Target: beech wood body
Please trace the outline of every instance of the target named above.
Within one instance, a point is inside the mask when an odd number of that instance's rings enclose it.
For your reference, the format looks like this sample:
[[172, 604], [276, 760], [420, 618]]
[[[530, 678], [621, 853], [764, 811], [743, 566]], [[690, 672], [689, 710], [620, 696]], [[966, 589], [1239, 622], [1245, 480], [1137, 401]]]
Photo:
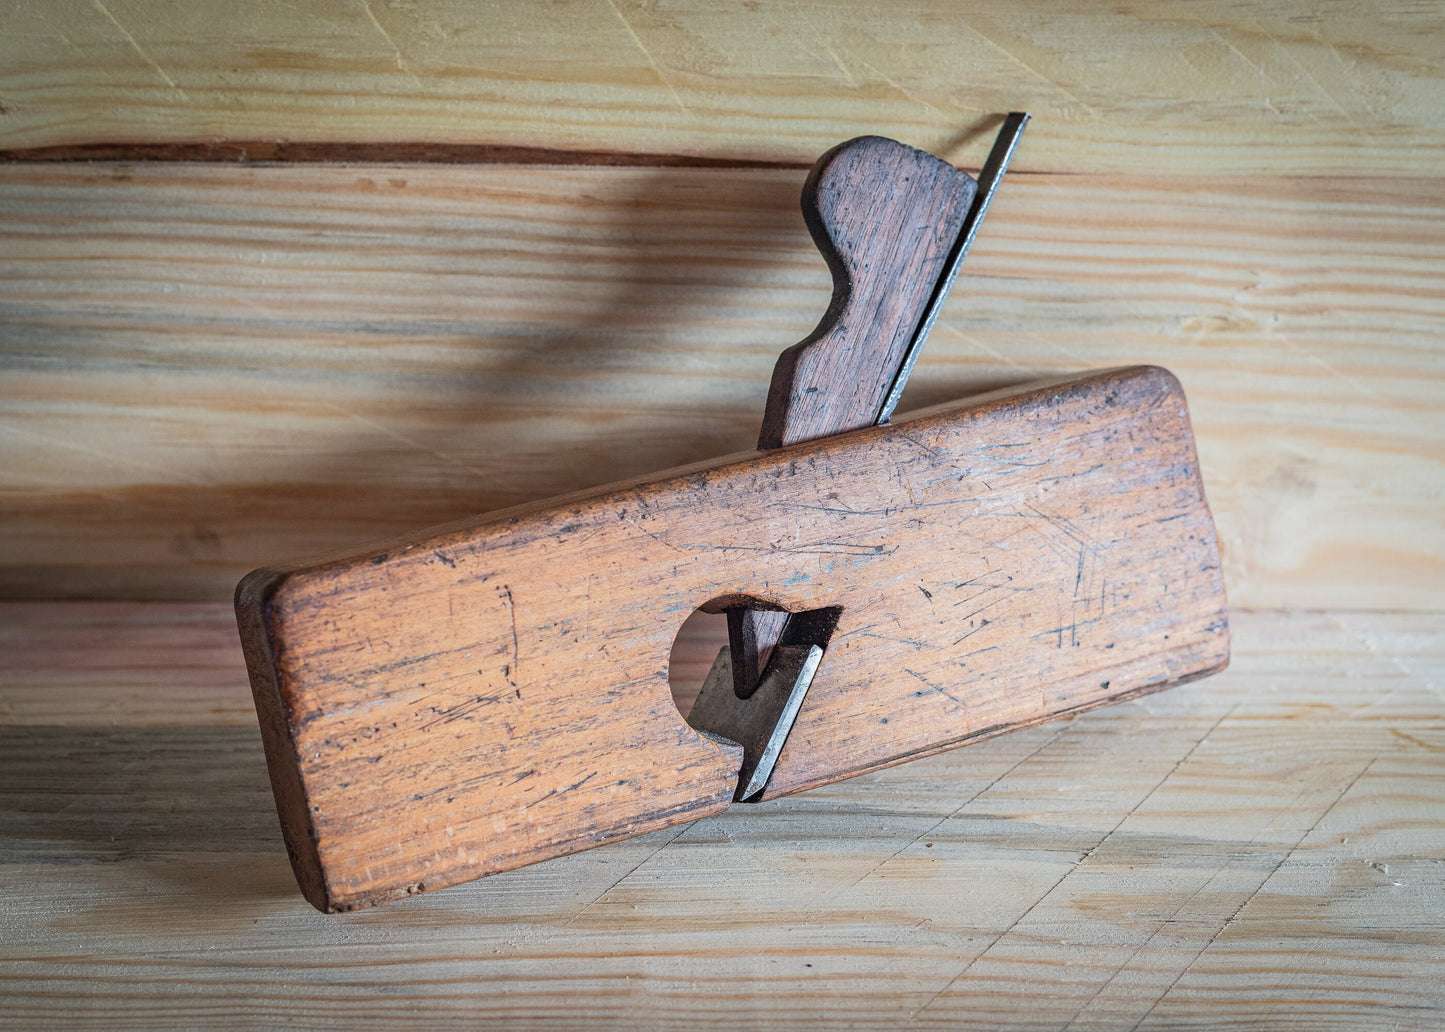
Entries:
[[781, 450], [725, 459], [533, 507], [495, 513], [382, 550], [303, 568], [255, 571], [238, 587], [237, 608], [277, 800], [298, 880], [315, 906], [338, 911], [448, 884], [715, 813], [732, 800], [739, 754], [690, 730], [672, 703], [667, 682], [667, 650], [680, 624], [696, 607], [748, 598], [790, 610], [842, 607], [838, 626], [764, 796], [773, 797], [1204, 675], [1228, 662], [1227, 616], [1214, 530], [1202, 491], [1184, 397], [1175, 378], [1159, 368], [1133, 368], [1007, 392], [969, 405]]
[[[885, 138], [861, 137], [839, 145], [818, 158], [804, 185], [801, 202], [804, 219], [834, 278], [831, 303], [813, 333], [781, 354], [773, 370], [758, 446], [762, 451], [878, 424], [886, 401], [903, 368], [976, 193], [976, 181], [940, 158]], [[727, 613], [735, 691], [743, 698], [752, 692], [787, 622], [786, 613], [733, 608]]]

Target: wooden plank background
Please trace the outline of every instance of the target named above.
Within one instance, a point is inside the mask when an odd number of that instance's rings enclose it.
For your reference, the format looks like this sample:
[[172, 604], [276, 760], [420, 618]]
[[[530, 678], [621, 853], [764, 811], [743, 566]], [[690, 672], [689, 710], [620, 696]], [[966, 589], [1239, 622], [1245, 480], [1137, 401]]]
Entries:
[[[522, 1027], [1437, 1028], [1445, 1023], [1445, 518], [1445, 31], [1437, 4], [1405, 3], [927, 4], [567, 1], [551, 5], [367, 2], [239, 7], [210, 0], [36, 0], [6, 9], [0, 47], [0, 319], [0, 1027]], [[751, 446], [775, 354], [813, 328], [830, 289], [796, 206], [806, 165], [839, 139], [879, 131], [977, 168], [1003, 111], [1019, 107], [1036, 118], [914, 378], [905, 408], [1046, 374], [1143, 361], [1168, 366], [1187, 388], [1234, 611], [1235, 663], [1225, 674], [1169, 693], [382, 909], [330, 918], [311, 912], [290, 880], [225, 599], [247, 568]], [[716, 623], [692, 622], [674, 648], [675, 695], [684, 711], [718, 640]]]
[[223, 0], [171, 4], [158, 0], [75, 1], [10, 4], [0, 55], [0, 147], [67, 148], [112, 144], [245, 144], [262, 155], [288, 143], [412, 143], [583, 150], [596, 154], [803, 162], [849, 136], [878, 132], [962, 161], [981, 146], [1003, 111], [1027, 108], [1051, 129], [1032, 138], [1018, 163], [1030, 171], [1208, 174], [1436, 175], [1445, 157], [1439, 8], [1431, 2], [1272, 1], [1254, 6], [1219, 0], [1095, 4], [1082, 0], [1024, 0], [1004, 10], [978, 0], [713, 4], [593, 0], [487, 5], [351, 0], [238, 9]]
[[[0, 287], [5, 381], [0, 434], [6, 442], [0, 594], [16, 596], [224, 598], [248, 568], [752, 446], [776, 353], [809, 332], [828, 303], [829, 278], [796, 210], [801, 170], [316, 167], [0, 165]], [[1011, 175], [916, 372], [904, 408], [1035, 376], [1144, 361], [1168, 366], [1186, 386], [1235, 605], [1445, 609], [1445, 349], [1445, 195], [1438, 180], [1232, 179]]]

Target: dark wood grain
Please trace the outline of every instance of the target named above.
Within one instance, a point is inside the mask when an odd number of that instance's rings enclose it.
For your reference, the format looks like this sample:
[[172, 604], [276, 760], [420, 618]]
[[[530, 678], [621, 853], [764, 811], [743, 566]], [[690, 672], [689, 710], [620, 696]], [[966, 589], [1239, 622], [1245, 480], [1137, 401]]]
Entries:
[[692, 731], [673, 705], [667, 679], [668, 647], [686, 616], [708, 600], [750, 598], [789, 612], [841, 606], [839, 623], [765, 794], [774, 797], [1217, 671], [1228, 659], [1226, 611], [1213, 525], [1203, 498], [1184, 396], [1166, 371], [1138, 367], [1002, 393], [900, 424], [682, 469], [647, 480], [493, 514], [343, 560], [254, 572], [239, 588], [238, 607], [252, 678], [271, 764], [292, 764], [276, 794], [302, 886], [319, 908], [351, 909], [694, 819], [726, 808], [734, 793], [739, 753]]
[[660, 168], [799, 169], [808, 167], [806, 161], [651, 152], [478, 143], [407, 140], [383, 141], [316, 141], [269, 139], [155, 142], [150, 140], [95, 142], [12, 148], [0, 147], [0, 163], [139, 162], [170, 162], [236, 164], [344, 164], [373, 163], [435, 165], [527, 165]]
[[789, 614], [773, 610], [735, 606], [726, 609], [728, 637], [734, 694], [740, 699], [746, 699], [755, 688], [788, 621]]
[[780, 447], [874, 424], [958, 235], [976, 189], [972, 177], [934, 156], [882, 137], [860, 137], [824, 153], [810, 173], [803, 192], [803, 212], [806, 223], [834, 278], [832, 301], [817, 328], [807, 338], [782, 353], [774, 369], [758, 448]]

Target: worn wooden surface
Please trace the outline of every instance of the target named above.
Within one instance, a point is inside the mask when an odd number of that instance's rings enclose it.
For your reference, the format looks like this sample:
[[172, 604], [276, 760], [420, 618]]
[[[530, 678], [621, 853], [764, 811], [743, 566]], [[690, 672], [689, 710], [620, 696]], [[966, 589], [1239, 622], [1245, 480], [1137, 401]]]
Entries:
[[977, 187], [966, 174], [935, 157], [882, 138], [872, 137], [848, 142], [824, 155], [811, 171], [802, 191], [802, 215], [833, 276], [833, 296], [819, 324], [808, 337], [783, 352], [773, 370], [758, 447], [775, 448], [876, 424], [953, 250]]
[[[370, 167], [357, 169], [107, 166], [0, 166], [0, 596], [224, 598], [249, 568], [752, 447], [777, 353], [809, 333], [828, 304], [830, 278], [797, 213], [804, 171]], [[1098, 177], [1009, 175], [913, 378], [904, 409], [1034, 377], [1146, 361], [1168, 366], [1186, 385], [1234, 605], [1445, 609], [1445, 349], [1445, 191], [1440, 180]], [[1021, 154], [1051, 127], [1036, 119]]]
[[[699, 822], [372, 910], [324, 917], [300, 899], [284, 855], [227, 604], [151, 604], [169, 649], [118, 649], [108, 670], [97, 642], [139, 641], [133, 607], [90, 603], [0, 604], [8, 661], [0, 686], [0, 890], [5, 900], [0, 944], [0, 1026], [126, 1028], [260, 1027], [775, 1028], [780, 1022], [811, 1027], [1436, 1029], [1445, 1010], [1445, 796], [1439, 791], [1445, 754], [1445, 637], [1437, 614], [1254, 612], [1235, 614], [1235, 658], [1227, 673], [1182, 688]], [[716, 632], [682, 641], [677, 664], [700, 677], [717, 644]], [[88, 672], [59, 678], [37, 656], [60, 647]], [[172, 659], [190, 656], [189, 679]]]
[[[880, 423], [896, 382], [906, 382], [909, 359], [940, 284], [945, 283], [978, 187], [974, 180], [942, 159], [879, 136], [855, 138], [829, 150], [814, 164], [801, 192], [801, 214], [833, 277], [833, 296], [817, 326], [805, 339], [783, 351], [773, 369], [758, 444], [759, 449], [775, 448]], [[787, 623], [786, 613], [734, 607], [728, 613], [734, 688], [739, 697], [750, 695]]]
[[275, 154], [277, 141], [450, 144], [476, 155], [476, 145], [590, 150], [595, 159], [653, 155], [791, 161], [803, 167], [839, 140], [874, 131], [958, 160], [980, 160], [1001, 112], [1026, 108], [1050, 127], [1018, 157], [1028, 170], [1203, 174], [1436, 175], [1445, 157], [1441, 24], [1434, 3], [1277, 0], [1245, 6], [1225, 0], [1093, 4], [1083, 0], [1027, 0], [1004, 11], [980, 1], [858, 4], [846, 0], [732, 5], [601, 0], [491, 5], [483, 14], [464, 0], [256, 5], [240, 15], [224, 0], [169, 4], [154, 0], [9, 3], [0, 48], [0, 148], [238, 140], [233, 152]]
[[1203, 495], [1184, 396], [1175, 380], [1159, 368], [1139, 367], [1006, 392], [973, 405], [526, 509], [512, 510], [317, 565], [255, 571], [237, 589], [237, 611], [287, 843], [307, 897], [321, 909], [353, 909], [708, 815], [732, 802], [741, 756], [687, 729], [667, 696], [666, 655], [683, 619], [707, 602], [747, 598], [792, 612], [838, 606], [843, 612], [764, 795], [784, 794], [1203, 676], [1228, 663], [1227, 615], [1214, 529]]
[[[1445, 179], [1445, 53], [1438, 5], [1317, 3], [979, 4], [427, 3], [18, 2], [0, 20], [0, 151], [371, 162], [357, 167], [9, 166], [0, 169], [0, 599], [115, 598], [123, 603], [0, 603], [1, 1025], [121, 1027], [442, 1026], [817, 1026], [1439, 1028], [1442, 1018], [1441, 622], [1445, 620]], [[1235, 662], [1225, 675], [1145, 700], [776, 802], [362, 914], [322, 918], [294, 894], [224, 599], [244, 569], [752, 446], [776, 353], [816, 325], [830, 285], [795, 208], [806, 166], [840, 139], [877, 131], [976, 169], [1004, 110], [1037, 116], [920, 368], [905, 408], [1047, 374], [1148, 361], [1174, 369], [1187, 388], [1234, 608]], [[694, 689], [719, 644], [717, 627], [674, 650]], [[444, 169], [398, 161], [495, 161]]]

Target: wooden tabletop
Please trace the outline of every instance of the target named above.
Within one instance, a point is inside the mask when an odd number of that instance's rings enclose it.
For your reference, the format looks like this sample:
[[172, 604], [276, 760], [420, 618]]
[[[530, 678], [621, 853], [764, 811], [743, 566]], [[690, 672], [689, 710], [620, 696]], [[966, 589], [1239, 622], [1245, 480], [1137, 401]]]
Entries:
[[[1039, 0], [1014, 5], [637, 3], [264, 5], [107, 0], [87, 5], [18, 4], [0, 39], [0, 353], [0, 1028], [632, 1028], [1435, 1029], [1445, 1024], [1445, 74], [1445, 35], [1430, 5], [1202, 4], [1110, 7]], [[1040, 376], [1146, 362], [1166, 366], [1184, 383], [1224, 557], [1235, 649], [1230, 670], [1203, 682], [801, 794], [364, 912], [324, 917], [301, 899], [285, 856], [227, 599], [247, 569], [752, 447], [777, 352], [808, 334], [828, 304], [829, 278], [796, 208], [807, 167], [822, 150], [861, 132], [893, 136], [976, 172], [1005, 110], [1035, 115], [901, 407], [920, 407]], [[670, 671], [684, 711], [720, 641], [717, 623], [697, 618], [680, 629]]]

